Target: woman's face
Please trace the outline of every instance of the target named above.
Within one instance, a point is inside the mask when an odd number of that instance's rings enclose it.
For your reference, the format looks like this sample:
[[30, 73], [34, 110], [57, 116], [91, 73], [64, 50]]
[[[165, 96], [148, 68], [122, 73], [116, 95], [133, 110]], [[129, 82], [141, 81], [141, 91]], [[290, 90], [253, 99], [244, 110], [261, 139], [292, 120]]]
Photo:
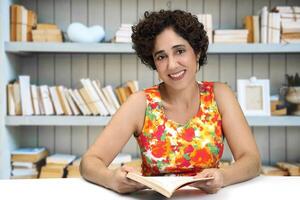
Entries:
[[161, 33], [157, 36], [155, 42], [154, 46], [153, 57], [157, 70], [159, 77], [166, 85], [171, 87], [175, 89], [183, 89], [188, 86], [195, 81], [196, 77], [197, 63], [197, 57], [193, 49], [187, 41], [176, 33], [174, 31], [172, 28], [167, 28]]

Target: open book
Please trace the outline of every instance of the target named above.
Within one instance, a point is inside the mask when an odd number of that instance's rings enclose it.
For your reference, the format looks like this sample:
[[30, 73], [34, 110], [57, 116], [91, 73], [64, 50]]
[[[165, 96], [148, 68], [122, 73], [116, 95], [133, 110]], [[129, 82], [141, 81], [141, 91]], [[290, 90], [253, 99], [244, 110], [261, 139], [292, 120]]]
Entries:
[[156, 191], [169, 198], [170, 198], [175, 191], [180, 188], [191, 183], [197, 182], [200, 181], [205, 181], [209, 180], [214, 179], [213, 177], [201, 178], [195, 178], [192, 176], [143, 176], [133, 172], [129, 172], [127, 175], [127, 178], [131, 179], [144, 185]]

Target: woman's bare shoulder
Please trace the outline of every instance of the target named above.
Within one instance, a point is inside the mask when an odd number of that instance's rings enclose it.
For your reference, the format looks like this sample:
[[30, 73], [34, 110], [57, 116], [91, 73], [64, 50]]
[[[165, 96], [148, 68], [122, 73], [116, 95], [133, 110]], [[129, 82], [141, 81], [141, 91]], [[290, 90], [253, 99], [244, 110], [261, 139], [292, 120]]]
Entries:
[[237, 104], [237, 101], [234, 93], [230, 87], [226, 84], [221, 82], [215, 82], [214, 85], [214, 89], [215, 99], [220, 110], [223, 110], [224, 112], [225, 108], [229, 108]]

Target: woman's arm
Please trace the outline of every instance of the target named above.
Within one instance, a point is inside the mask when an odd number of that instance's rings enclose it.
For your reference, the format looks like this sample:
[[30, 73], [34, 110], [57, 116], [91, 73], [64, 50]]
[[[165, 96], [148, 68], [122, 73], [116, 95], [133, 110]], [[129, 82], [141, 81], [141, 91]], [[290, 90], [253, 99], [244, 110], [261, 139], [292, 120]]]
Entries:
[[220, 83], [215, 83], [214, 91], [215, 93], [215, 98], [218, 105], [219, 110], [222, 117], [222, 127], [225, 137], [233, 155], [235, 162], [229, 167], [223, 170], [223, 185], [221, 186], [226, 186], [232, 184], [244, 181], [252, 178], [258, 175], [260, 171], [261, 161], [259, 152], [255, 140], [237, 100], [235, 96], [231, 90], [226, 84]]
[[130, 169], [123, 167], [115, 170], [111, 170], [107, 168], [115, 157], [122, 149], [134, 132], [140, 130], [144, 119], [144, 115], [146, 107], [146, 101], [144, 92], [139, 92], [130, 96], [129, 98], [114, 115], [109, 123], [98, 137], [94, 144], [91, 146], [83, 156], [80, 167], [81, 175], [89, 181], [121, 193], [134, 191], [142, 188], [142, 186], [126, 178], [127, 173]]

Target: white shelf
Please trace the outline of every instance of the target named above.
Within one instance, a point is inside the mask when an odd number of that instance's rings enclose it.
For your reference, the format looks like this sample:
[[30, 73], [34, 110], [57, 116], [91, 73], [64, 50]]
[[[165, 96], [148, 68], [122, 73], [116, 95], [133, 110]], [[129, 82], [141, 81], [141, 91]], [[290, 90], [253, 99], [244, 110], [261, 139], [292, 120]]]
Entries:
[[[5, 121], [6, 126], [104, 126], [110, 121], [111, 117], [89, 116], [6, 116]], [[300, 117], [296, 116], [277, 116], [265, 117], [255, 116], [253, 117], [246, 117], [248, 122], [250, 126], [300, 126]]]
[[[131, 43], [44, 43], [22, 42], [5, 42], [5, 52], [12, 53], [22, 55], [32, 53], [134, 53]], [[208, 53], [300, 53], [300, 43], [298, 44], [213, 44], [209, 45]]]
[[134, 50], [132, 48], [132, 44], [124, 43], [49, 43], [43, 43], [23, 42], [5, 42], [5, 51], [11, 53], [19, 54], [38, 53], [134, 53]]
[[6, 116], [5, 120], [5, 124], [8, 126], [103, 126], [107, 125], [111, 118], [111, 117], [89, 116]]

